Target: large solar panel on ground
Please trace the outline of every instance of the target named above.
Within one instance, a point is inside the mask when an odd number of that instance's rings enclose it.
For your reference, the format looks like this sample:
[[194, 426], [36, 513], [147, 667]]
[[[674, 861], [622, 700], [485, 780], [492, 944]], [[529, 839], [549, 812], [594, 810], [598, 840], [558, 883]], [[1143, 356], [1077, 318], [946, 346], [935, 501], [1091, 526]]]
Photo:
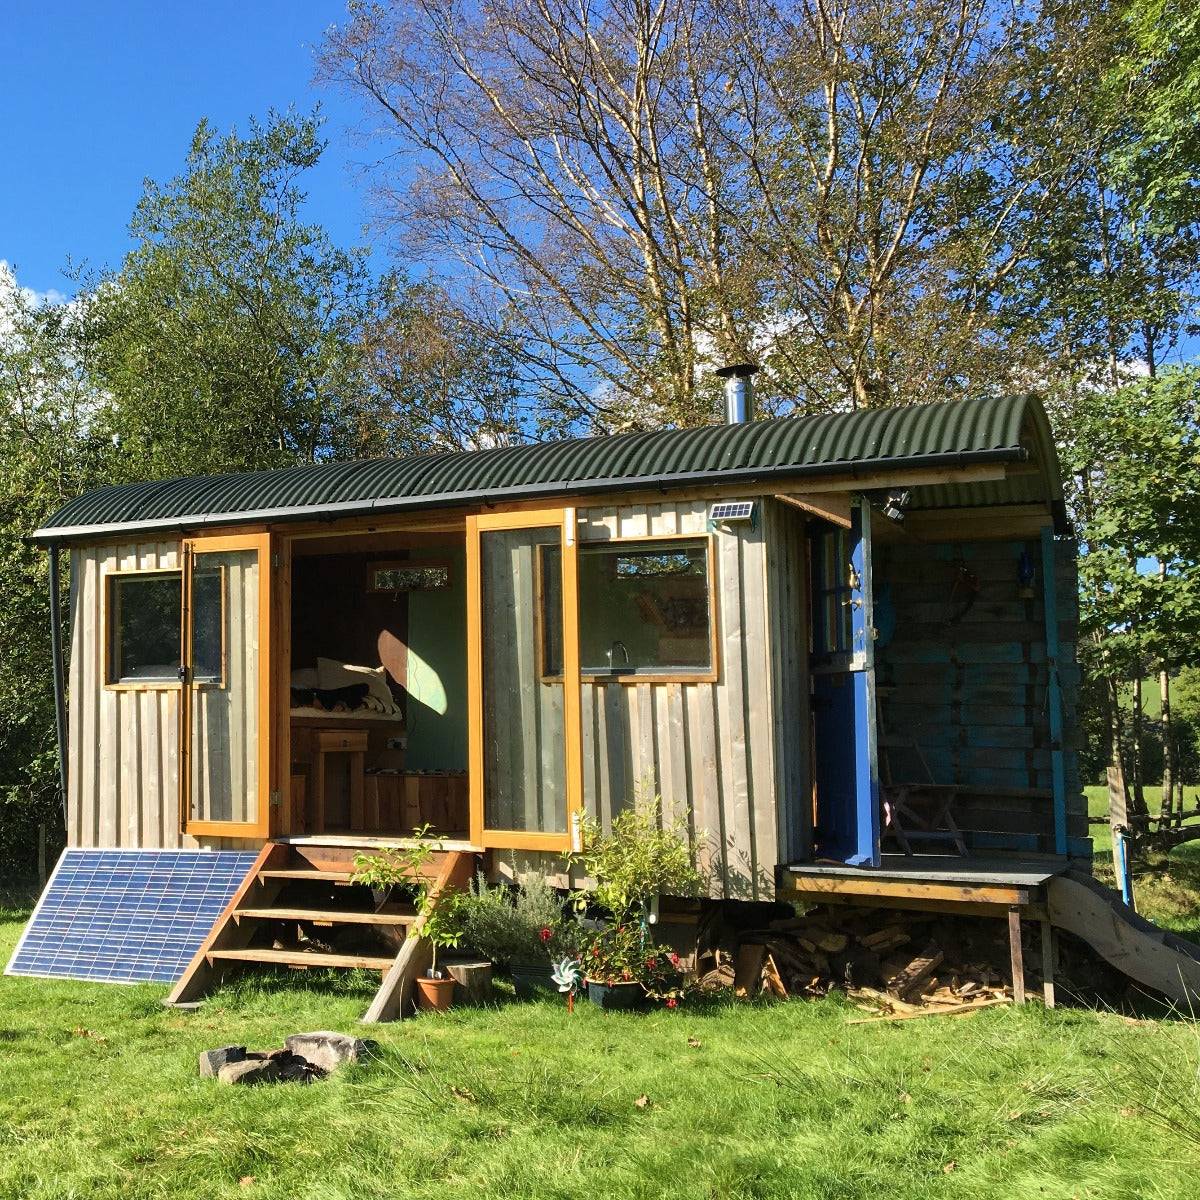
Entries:
[[9, 974], [125, 983], [146, 982], [170, 983], [179, 977], [257, 858], [254, 852], [167, 850], [116, 850], [68, 849], [63, 853], [5, 971]]

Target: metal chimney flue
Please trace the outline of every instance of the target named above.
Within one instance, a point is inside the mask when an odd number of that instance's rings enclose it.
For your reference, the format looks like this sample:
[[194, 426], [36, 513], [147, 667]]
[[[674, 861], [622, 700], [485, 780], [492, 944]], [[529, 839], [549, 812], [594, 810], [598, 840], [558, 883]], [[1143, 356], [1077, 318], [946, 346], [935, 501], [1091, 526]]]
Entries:
[[716, 370], [716, 374], [724, 380], [725, 398], [725, 419], [727, 424], [740, 424], [754, 420], [754, 394], [753, 377], [760, 368], [754, 363], [744, 362], [727, 365]]

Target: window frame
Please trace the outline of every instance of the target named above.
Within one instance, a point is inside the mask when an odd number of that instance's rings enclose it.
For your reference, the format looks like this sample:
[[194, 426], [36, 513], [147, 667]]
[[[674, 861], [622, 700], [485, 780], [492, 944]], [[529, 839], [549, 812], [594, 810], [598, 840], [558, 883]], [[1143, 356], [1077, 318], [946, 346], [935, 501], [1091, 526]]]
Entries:
[[[710, 531], [691, 533], [680, 532], [622, 537], [581, 539], [577, 544], [580, 559], [592, 548], [613, 547], [634, 548], [668, 542], [704, 543], [707, 567], [709, 642], [710, 662], [707, 668], [685, 667], [622, 672], [590, 671], [580, 664], [581, 683], [598, 686], [614, 683], [623, 685], [677, 683], [715, 683], [720, 681], [720, 622], [716, 535]], [[562, 674], [547, 674], [545, 659], [544, 598], [544, 548], [551, 543], [538, 543], [536, 558], [536, 640], [537, 668], [540, 681], [545, 684], [562, 683]]]
[[[450, 561], [443, 559], [411, 559], [403, 560], [388, 559], [369, 561], [366, 568], [366, 593], [370, 595], [397, 596], [419, 593], [439, 592], [452, 590], [454, 585], [454, 566]], [[446, 582], [442, 586], [426, 588], [407, 588], [399, 589], [374, 587], [375, 573], [380, 570], [421, 570], [430, 568], [443, 569], [446, 573]]]
[[[113, 678], [114, 620], [119, 618], [120, 605], [116, 597], [116, 589], [120, 580], [126, 578], [146, 578], [152, 576], [175, 576], [180, 583], [180, 608], [178, 628], [180, 665], [182, 666], [185, 631], [182, 597], [183, 585], [183, 567], [121, 568], [102, 572], [101, 613], [103, 689], [110, 691], [125, 692], [178, 691], [183, 687], [181, 678]], [[202, 689], [226, 689], [228, 680], [227, 609], [228, 602], [225, 568], [219, 567], [221, 618], [220, 678], [205, 679], [194, 685]]]

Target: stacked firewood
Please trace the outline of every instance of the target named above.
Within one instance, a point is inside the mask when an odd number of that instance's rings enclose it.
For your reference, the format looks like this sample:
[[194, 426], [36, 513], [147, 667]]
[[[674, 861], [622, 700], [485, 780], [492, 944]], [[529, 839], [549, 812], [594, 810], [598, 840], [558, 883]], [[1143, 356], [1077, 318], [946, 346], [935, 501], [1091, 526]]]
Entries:
[[845, 991], [865, 1010], [891, 1018], [936, 1011], [957, 1012], [1010, 1001], [1012, 992], [1005, 974], [1009, 956], [1004, 923], [993, 920], [842, 906], [820, 906], [802, 916], [778, 917], [757, 928], [744, 929], [701, 952], [697, 964], [701, 988], [732, 987], [740, 997], [768, 993], [781, 998], [824, 995], [837, 988]]

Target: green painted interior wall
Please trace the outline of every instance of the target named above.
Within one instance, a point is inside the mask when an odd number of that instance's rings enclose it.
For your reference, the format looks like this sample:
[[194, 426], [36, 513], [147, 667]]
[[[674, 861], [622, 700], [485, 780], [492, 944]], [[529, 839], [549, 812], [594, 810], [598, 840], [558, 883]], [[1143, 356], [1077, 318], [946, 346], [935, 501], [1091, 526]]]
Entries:
[[431, 668], [441, 681], [446, 697], [445, 713], [439, 713], [412, 696], [407, 699], [408, 723], [407, 768], [415, 770], [461, 770], [467, 768], [468, 752], [465, 550], [461, 545], [415, 549], [407, 556], [414, 561], [426, 560], [450, 563], [451, 577], [449, 589], [408, 593], [408, 650]]

